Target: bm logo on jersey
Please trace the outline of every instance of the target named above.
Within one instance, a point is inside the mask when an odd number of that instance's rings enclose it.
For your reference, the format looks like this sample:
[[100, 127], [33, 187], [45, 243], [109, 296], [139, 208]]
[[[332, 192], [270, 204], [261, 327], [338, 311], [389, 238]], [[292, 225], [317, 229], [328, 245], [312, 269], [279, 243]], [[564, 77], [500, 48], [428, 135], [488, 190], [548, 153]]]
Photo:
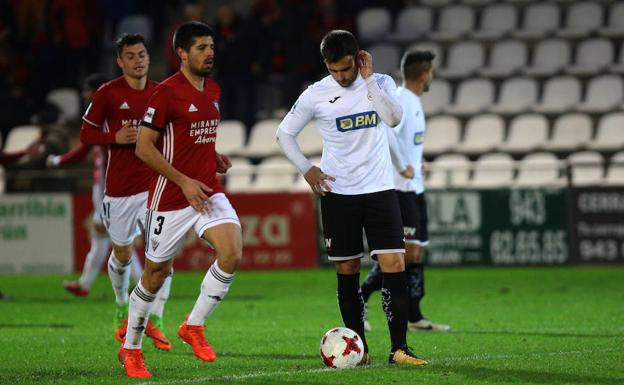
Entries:
[[336, 123], [338, 131], [343, 132], [360, 129], [368, 128], [377, 126], [378, 122], [378, 114], [374, 111], [368, 111], [360, 113], [336, 118]]
[[426, 132], [423, 131], [415, 133], [414, 138], [414, 145], [420, 145], [424, 143], [425, 133]]

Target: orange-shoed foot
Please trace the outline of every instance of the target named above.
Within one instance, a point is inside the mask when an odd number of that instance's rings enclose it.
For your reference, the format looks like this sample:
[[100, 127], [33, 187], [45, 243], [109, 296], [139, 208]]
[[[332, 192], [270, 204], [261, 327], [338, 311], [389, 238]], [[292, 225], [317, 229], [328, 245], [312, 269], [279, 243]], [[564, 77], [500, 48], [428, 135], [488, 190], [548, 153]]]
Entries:
[[145, 365], [145, 359], [141, 349], [125, 349], [122, 344], [119, 351], [118, 356], [119, 361], [123, 365], [127, 375], [127, 377], [134, 378], [148, 378], [152, 377]]
[[204, 335], [205, 326], [187, 325], [186, 321], [178, 328], [178, 334], [182, 341], [188, 344], [192, 347], [194, 354], [203, 361], [212, 362], [217, 359], [216, 353], [207, 341]]
[[127, 315], [126, 315], [121, 326], [115, 331], [115, 339], [121, 343], [123, 343], [125, 340], [127, 329], [128, 319]]
[[145, 334], [152, 339], [153, 345], [158, 349], [167, 351], [171, 350], [172, 346], [170, 342], [163, 334], [158, 326], [150, 320], [148, 320], [147, 326], [145, 330]]
[[78, 297], [87, 297], [89, 294], [89, 290], [82, 287], [79, 282], [75, 281], [64, 281], [63, 283], [63, 287], [69, 292]]

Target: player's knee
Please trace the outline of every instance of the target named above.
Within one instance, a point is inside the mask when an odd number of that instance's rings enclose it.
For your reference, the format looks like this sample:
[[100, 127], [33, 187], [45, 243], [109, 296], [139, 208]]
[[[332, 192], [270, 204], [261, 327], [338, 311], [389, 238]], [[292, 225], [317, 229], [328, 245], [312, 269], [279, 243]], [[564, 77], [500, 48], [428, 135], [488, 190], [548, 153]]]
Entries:
[[114, 254], [116, 259], [120, 262], [124, 264], [126, 264], [131, 261], [130, 260], [132, 255], [132, 246], [114, 246]]
[[242, 259], [242, 249], [233, 245], [217, 252], [218, 266], [224, 271], [230, 273], [236, 271]]
[[388, 273], [401, 272], [405, 270], [405, 263], [404, 258], [402, 254], [392, 254], [390, 255], [382, 255], [378, 256], [378, 260], [382, 271]]
[[163, 285], [165, 280], [169, 274], [170, 270], [166, 269], [150, 269], [146, 268], [144, 271], [141, 282], [146, 289], [152, 293], [157, 293]]

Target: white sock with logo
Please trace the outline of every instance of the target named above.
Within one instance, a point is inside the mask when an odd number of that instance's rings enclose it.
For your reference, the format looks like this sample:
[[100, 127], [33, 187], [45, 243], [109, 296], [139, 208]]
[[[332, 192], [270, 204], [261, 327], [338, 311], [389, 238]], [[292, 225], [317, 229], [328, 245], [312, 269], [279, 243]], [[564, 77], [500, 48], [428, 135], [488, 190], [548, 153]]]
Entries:
[[152, 306], [157, 295], [150, 292], [139, 282], [130, 296], [128, 315], [128, 325], [126, 335], [126, 339], [124, 343], [124, 348], [129, 349], [140, 349], [142, 344], [142, 340], [144, 332]]
[[116, 258], [113, 251], [112, 251], [109, 258], [108, 265], [108, 272], [115, 295], [117, 304], [122, 306], [128, 302], [128, 292], [131, 267], [130, 269], [131, 262], [130, 261], [125, 265]]
[[87, 253], [85, 262], [79, 282], [80, 285], [83, 289], [90, 290], [101, 269], [101, 266], [109, 251], [110, 241], [107, 235], [103, 235], [93, 232], [91, 236], [91, 247], [88, 253]]
[[161, 318], [163, 317], [164, 309], [165, 304], [168, 299], [170, 291], [171, 282], [172, 282], [173, 269], [172, 268], [169, 274], [164, 281], [163, 285], [159, 290], [156, 296], [153, 307], [150, 314], [156, 315]]
[[219, 268], [216, 260], [211, 266], [205, 276], [201, 286], [201, 292], [187, 321], [187, 325], [204, 325], [205, 320], [214, 310], [218, 304], [226, 295], [232, 282], [234, 275], [223, 271]]

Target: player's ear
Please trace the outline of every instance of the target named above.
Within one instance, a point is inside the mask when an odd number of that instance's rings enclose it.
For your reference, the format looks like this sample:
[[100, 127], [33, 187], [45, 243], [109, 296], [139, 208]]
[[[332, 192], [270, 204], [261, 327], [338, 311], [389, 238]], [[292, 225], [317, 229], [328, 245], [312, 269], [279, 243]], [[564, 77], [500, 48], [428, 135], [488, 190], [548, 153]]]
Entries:
[[181, 60], [181, 61], [185, 61], [187, 59], [188, 55], [188, 54], [183, 48], [179, 47], [177, 47], [176, 50], [176, 52], [178, 56]]
[[116, 62], [117, 64], [120, 69], [123, 69], [123, 64], [120, 57], [118, 56], [117, 55]]

